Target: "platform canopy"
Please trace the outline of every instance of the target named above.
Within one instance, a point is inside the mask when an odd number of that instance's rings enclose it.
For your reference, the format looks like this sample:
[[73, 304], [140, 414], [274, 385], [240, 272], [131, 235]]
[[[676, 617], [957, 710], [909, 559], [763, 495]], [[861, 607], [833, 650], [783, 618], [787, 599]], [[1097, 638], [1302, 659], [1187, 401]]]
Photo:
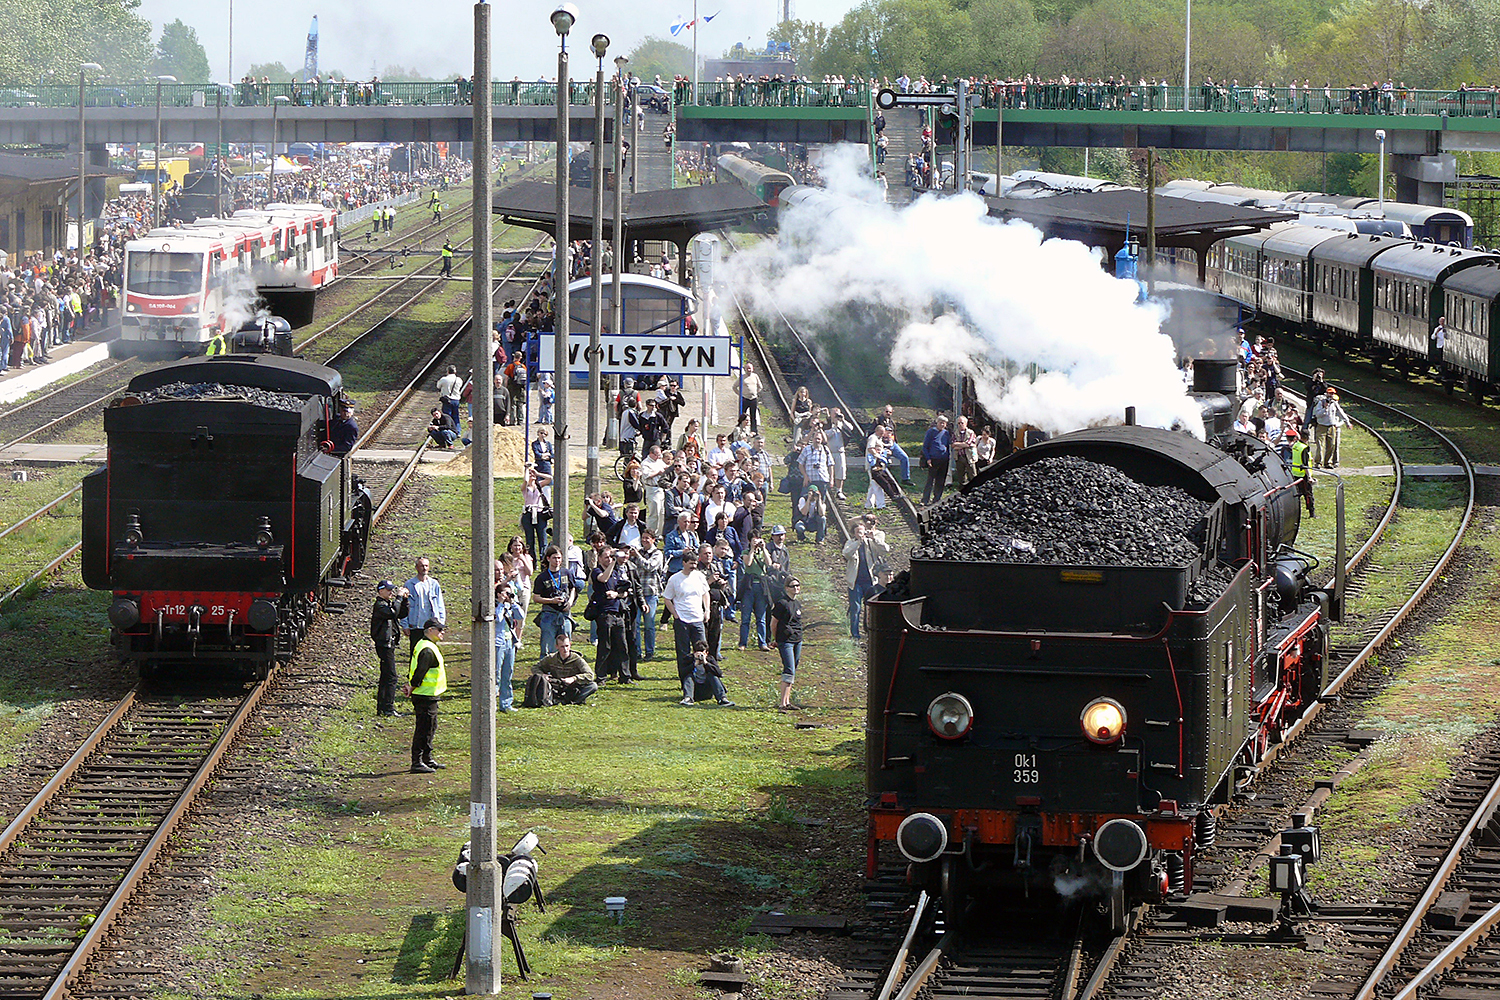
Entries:
[[[986, 198], [990, 215], [1005, 219], [1021, 219], [1037, 227], [1048, 237], [1072, 239], [1105, 249], [1107, 261], [1126, 244], [1126, 232], [1143, 246], [1146, 242], [1147, 194], [1138, 188], [1103, 191], [1071, 193], [1036, 199]], [[1197, 251], [1200, 281], [1204, 280], [1207, 251], [1216, 241], [1269, 228], [1278, 223], [1296, 220], [1294, 214], [1215, 203], [1195, 201], [1157, 195], [1154, 208], [1157, 247], [1162, 248], [1187, 248]]]
[[[749, 191], [735, 184], [715, 184], [624, 194], [623, 239], [628, 240], [668, 241], [679, 249], [679, 278], [685, 281], [687, 243], [699, 233], [748, 222], [773, 210]], [[554, 183], [524, 180], [495, 192], [492, 204], [494, 214], [504, 222], [552, 234], [554, 230], [557, 191]], [[592, 188], [570, 186], [569, 235], [572, 240], [592, 239]], [[614, 238], [614, 191], [605, 191], [602, 231], [607, 242]]]

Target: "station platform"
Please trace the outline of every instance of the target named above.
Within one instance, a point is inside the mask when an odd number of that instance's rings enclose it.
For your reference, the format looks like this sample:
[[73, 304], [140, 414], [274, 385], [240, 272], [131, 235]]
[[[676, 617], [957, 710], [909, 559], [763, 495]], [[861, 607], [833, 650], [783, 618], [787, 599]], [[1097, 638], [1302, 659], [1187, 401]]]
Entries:
[[38, 366], [12, 367], [0, 377], [0, 404], [12, 403], [67, 377], [108, 360], [108, 346], [105, 341], [78, 341], [50, 349], [51, 362]]

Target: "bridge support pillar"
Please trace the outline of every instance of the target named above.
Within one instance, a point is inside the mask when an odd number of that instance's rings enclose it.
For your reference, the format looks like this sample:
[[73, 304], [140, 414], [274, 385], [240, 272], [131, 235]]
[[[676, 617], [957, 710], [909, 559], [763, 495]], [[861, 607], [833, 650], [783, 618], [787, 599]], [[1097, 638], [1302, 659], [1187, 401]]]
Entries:
[[1397, 154], [1392, 157], [1393, 170], [1396, 175], [1395, 201], [1435, 206], [1442, 206], [1444, 183], [1457, 180], [1456, 158], [1451, 154], [1424, 155]]

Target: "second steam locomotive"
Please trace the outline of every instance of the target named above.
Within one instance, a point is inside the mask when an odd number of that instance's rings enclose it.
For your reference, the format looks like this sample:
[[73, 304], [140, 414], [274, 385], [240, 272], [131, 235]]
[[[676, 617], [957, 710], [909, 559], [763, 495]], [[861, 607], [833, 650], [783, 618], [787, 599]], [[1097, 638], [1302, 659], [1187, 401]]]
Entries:
[[165, 663], [237, 664], [252, 676], [264, 676], [273, 662], [289, 660], [329, 591], [363, 565], [372, 518], [370, 493], [352, 471], [349, 458], [332, 455], [329, 434], [342, 383], [336, 370], [296, 359], [267, 355], [238, 355], [165, 364], [134, 377], [125, 394], [104, 412], [109, 449], [106, 464], [83, 481], [82, 571], [87, 586], [114, 593], [108, 616], [119, 655], [147, 670]]
[[1023, 558], [940, 557], [930, 515], [906, 579], [868, 603], [867, 777], [870, 875], [875, 873], [881, 843], [892, 841], [909, 863], [913, 881], [943, 896], [948, 921], [960, 921], [966, 902], [1007, 888], [1095, 897], [1118, 931], [1132, 902], [1161, 899], [1192, 884], [1195, 853], [1213, 840], [1214, 811], [1323, 689], [1328, 655], [1328, 622], [1340, 599], [1337, 586], [1319, 590], [1308, 579], [1316, 560], [1295, 550], [1300, 514], [1296, 486], [1274, 450], [1246, 435], [1228, 433], [1220, 400], [1217, 432], [1204, 443], [1186, 433], [1129, 425], [1080, 430], [1019, 451], [983, 470], [962, 495], [984, 497], [1035, 462], [1082, 460], [1119, 473], [1150, 490], [1174, 490], [1192, 497], [1206, 513], [1195, 528], [1199, 555], [1190, 559], [1068, 559], [1089, 520], [1069, 518], [1069, 540], [1045, 553], [1020, 540]]

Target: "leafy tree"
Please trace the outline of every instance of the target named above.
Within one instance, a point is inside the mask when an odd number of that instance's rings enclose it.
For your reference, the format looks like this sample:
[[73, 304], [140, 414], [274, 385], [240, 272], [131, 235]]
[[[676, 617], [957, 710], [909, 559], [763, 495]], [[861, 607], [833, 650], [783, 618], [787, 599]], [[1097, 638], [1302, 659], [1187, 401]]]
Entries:
[[627, 55], [629, 62], [626, 67], [627, 71], [646, 81], [652, 81], [657, 74], [667, 79], [677, 75], [691, 76], [693, 70], [693, 56], [691, 47], [677, 42], [649, 35]]
[[[379, 74], [379, 78], [385, 82], [423, 82], [433, 79], [430, 75], [423, 74], [416, 70], [396, 64], [387, 66]], [[447, 79], [453, 79], [450, 75]]]
[[136, 12], [137, 0], [5, 0], [3, 6], [5, 29], [0, 32], [0, 82], [7, 86], [34, 87], [40, 82], [76, 82], [80, 63], [95, 62], [104, 66], [104, 77], [115, 80], [138, 80], [144, 75], [151, 49], [151, 24]]
[[211, 79], [210, 65], [205, 51], [198, 38], [196, 30], [178, 19], [163, 27], [161, 36], [157, 44], [153, 69], [156, 74], [174, 75], [180, 82], [205, 82]]
[[799, 73], [816, 62], [827, 45], [829, 30], [821, 23], [804, 21], [793, 19], [779, 24], [768, 34], [771, 40], [788, 43], [799, 67]]
[[272, 83], [290, 83], [293, 76], [292, 71], [280, 62], [276, 62], [252, 64], [246, 72], [257, 80], [267, 76]]

